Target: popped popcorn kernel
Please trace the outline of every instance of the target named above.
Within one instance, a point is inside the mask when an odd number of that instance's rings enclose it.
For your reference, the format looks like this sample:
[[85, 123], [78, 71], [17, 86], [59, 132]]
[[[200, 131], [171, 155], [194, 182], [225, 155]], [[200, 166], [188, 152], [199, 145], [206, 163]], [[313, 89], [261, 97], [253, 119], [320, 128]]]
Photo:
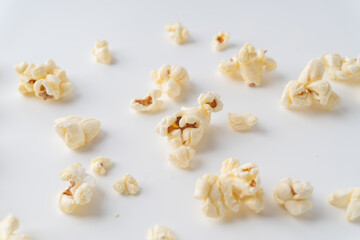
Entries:
[[342, 57], [338, 54], [324, 54], [321, 58], [324, 63], [325, 70], [325, 74], [324, 75], [326, 79], [338, 81], [349, 81], [360, 82], [360, 62], [359, 58], [343, 57]]
[[133, 176], [129, 174], [127, 174], [122, 178], [120, 178], [115, 181], [113, 185], [114, 190], [124, 195], [136, 195], [139, 193], [140, 189], [137, 182]]
[[230, 36], [229, 32], [221, 31], [220, 32], [216, 34], [216, 35], [213, 39], [212, 46], [214, 51], [221, 51], [225, 49], [229, 40]]
[[94, 47], [92, 51], [92, 55], [96, 57], [97, 62], [105, 64], [110, 64], [112, 60], [112, 55], [109, 50], [108, 46], [108, 42], [104, 40], [96, 40], [95, 46]]
[[197, 99], [199, 105], [208, 112], [210, 113], [214, 112], [218, 112], [222, 110], [223, 106], [223, 104], [221, 100], [220, 101], [220, 97], [217, 93], [213, 92], [209, 92], [205, 94], [203, 93], [199, 95], [198, 100]]
[[32, 239], [28, 236], [24, 234], [18, 234], [14, 233], [19, 227], [19, 219], [15, 216], [11, 214], [8, 214], [0, 223], [0, 239], [3, 240], [30, 240]]
[[97, 157], [91, 160], [91, 168], [92, 172], [98, 175], [105, 175], [107, 169], [110, 167], [111, 163], [111, 159], [110, 158], [99, 156], [101, 157]]
[[167, 31], [170, 38], [173, 42], [177, 44], [181, 44], [185, 43], [188, 39], [189, 35], [189, 30], [185, 28], [178, 22], [171, 24], [167, 24], [165, 27], [166, 31]]
[[155, 225], [155, 227], [151, 229], [150, 228], [147, 235], [147, 239], [150, 240], [175, 240], [177, 239], [171, 230], [169, 229], [165, 226], [159, 225]]
[[186, 168], [190, 166], [190, 163], [195, 154], [195, 150], [193, 148], [185, 146], [180, 146], [182, 147], [177, 148], [174, 152], [169, 155], [169, 161], [174, 165], [180, 168]]
[[163, 100], [160, 99], [162, 93], [161, 90], [156, 89], [150, 91], [147, 96], [146, 96], [142, 99], [132, 99], [130, 103], [131, 108], [139, 112], [149, 112], [156, 111], [160, 110], [163, 106]]
[[356, 221], [360, 219], [360, 187], [353, 187], [355, 188], [341, 189], [334, 192], [328, 196], [328, 202], [333, 205], [340, 208], [346, 208], [346, 217], [347, 221], [351, 222]]
[[245, 131], [249, 129], [254, 126], [257, 122], [257, 117], [248, 112], [244, 112], [246, 113], [228, 113], [228, 120], [231, 127], [236, 131]]

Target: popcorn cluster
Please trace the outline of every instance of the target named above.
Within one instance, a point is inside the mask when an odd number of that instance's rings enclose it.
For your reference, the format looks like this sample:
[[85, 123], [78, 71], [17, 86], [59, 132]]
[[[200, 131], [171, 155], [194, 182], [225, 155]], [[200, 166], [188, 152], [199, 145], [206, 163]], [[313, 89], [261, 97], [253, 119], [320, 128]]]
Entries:
[[315, 103], [319, 104], [327, 109], [332, 109], [340, 103], [340, 99], [338, 95], [333, 91], [329, 82], [323, 78], [324, 73], [325, 69], [322, 61], [318, 59], [314, 59], [310, 61], [302, 72], [297, 80], [292, 80], [286, 85], [281, 98], [281, 104], [288, 108], [295, 107], [293, 108], [307, 107]]
[[352, 222], [360, 219], [360, 187], [354, 187], [356, 188], [351, 188], [338, 190], [334, 192], [328, 196], [328, 202], [333, 205], [340, 208], [346, 208], [347, 210], [346, 215], [346, 219], [350, 222]]
[[273, 194], [274, 198], [278, 204], [284, 207], [291, 215], [295, 216], [299, 216], [309, 211], [312, 207], [312, 203], [308, 200], [312, 194], [313, 188], [311, 184], [306, 181], [302, 182], [298, 181], [294, 181], [290, 178], [285, 178], [280, 181], [280, 184], [276, 185], [273, 190]]
[[206, 174], [196, 182], [194, 195], [195, 199], [202, 200], [201, 209], [205, 216], [215, 218], [222, 217], [229, 212], [238, 212], [240, 208], [240, 204], [242, 203], [256, 213], [260, 213], [263, 209], [263, 190], [260, 186], [259, 172], [257, 166], [252, 163], [240, 164], [238, 158], [228, 158], [222, 164], [221, 172], [219, 175], [213, 174]]
[[61, 170], [60, 176], [62, 181], [69, 181], [69, 185], [67, 189], [59, 193], [58, 198], [58, 205], [61, 211], [68, 214], [72, 213], [80, 206], [88, 204], [91, 202], [93, 195], [93, 187], [95, 184], [95, 179], [91, 175], [87, 174], [85, 169], [80, 163], [76, 163], [69, 166], [62, 171]]
[[161, 120], [157, 127], [157, 132], [162, 136], [166, 136], [170, 144], [175, 150], [169, 157], [169, 161], [176, 166], [180, 168], [188, 168], [196, 150], [193, 149], [201, 139], [205, 131], [209, 126], [211, 118], [211, 113], [220, 111], [223, 107], [223, 104], [220, 99], [219, 95], [213, 92], [210, 92], [205, 94], [201, 94], [198, 99], [199, 107], [188, 108], [183, 106], [181, 110], [171, 115], [167, 116]]
[[111, 159], [110, 158], [99, 156], [101, 157], [97, 157], [91, 160], [91, 169], [94, 174], [99, 175], [105, 175], [107, 169], [110, 167], [111, 163]]
[[225, 49], [229, 40], [230, 36], [229, 32], [221, 31], [213, 38], [212, 47], [214, 51], [221, 51]]
[[265, 56], [266, 50], [258, 49], [257, 51], [252, 44], [246, 43], [240, 50], [238, 54], [234, 55], [230, 60], [230, 63], [223, 60], [219, 63], [218, 69], [221, 74], [233, 77], [236, 77], [238, 74], [244, 80], [246, 84], [251, 87], [255, 87], [260, 85], [264, 67], [267, 72], [273, 71], [277, 68], [277, 64], [274, 59], [269, 57]]
[[147, 239], [150, 240], [175, 240], [177, 239], [170, 229], [169, 229], [165, 226], [159, 225], [155, 225], [155, 227], [151, 229], [150, 228], [147, 235]]
[[60, 118], [54, 121], [55, 126], [55, 130], [59, 136], [63, 139], [68, 147], [73, 150], [79, 148], [92, 141], [98, 134], [100, 130], [100, 121], [92, 118], [84, 119], [80, 117], [74, 116], [70, 116], [66, 117]]
[[8, 214], [0, 223], [0, 240], [30, 240], [32, 239], [28, 236], [24, 234], [19, 234], [13, 233], [19, 228], [20, 222], [19, 224], [19, 219], [15, 216], [11, 214]]
[[360, 82], [360, 60], [355, 58], [347, 57], [342, 57], [338, 54], [324, 54], [321, 58], [324, 63], [325, 69], [325, 75], [324, 75], [326, 79], [340, 81], [349, 81]]
[[19, 92], [24, 95], [31, 96], [35, 96], [41, 98], [45, 101], [52, 100], [58, 100], [64, 98], [72, 91], [73, 87], [69, 81], [64, 70], [57, 66], [54, 61], [50, 59], [43, 64], [29, 64], [26, 62], [21, 62], [13, 66], [21, 82], [18, 88]]
[[257, 122], [257, 117], [248, 112], [244, 112], [246, 113], [228, 113], [228, 120], [231, 127], [236, 131], [245, 131], [249, 129], [254, 126]]
[[92, 55], [96, 58], [97, 62], [105, 64], [110, 64], [112, 60], [112, 55], [109, 50], [108, 46], [108, 42], [104, 40], [96, 40], [95, 46], [94, 47], [92, 51]]
[[140, 189], [137, 182], [133, 176], [129, 174], [127, 174], [122, 178], [120, 178], [115, 181], [113, 185], [114, 190], [124, 195], [136, 195], [139, 193]]
[[178, 22], [171, 24], [167, 24], [165, 27], [166, 31], [167, 31], [170, 38], [173, 42], [177, 44], [181, 44], [185, 43], [188, 39], [189, 35], [189, 30], [185, 28]]

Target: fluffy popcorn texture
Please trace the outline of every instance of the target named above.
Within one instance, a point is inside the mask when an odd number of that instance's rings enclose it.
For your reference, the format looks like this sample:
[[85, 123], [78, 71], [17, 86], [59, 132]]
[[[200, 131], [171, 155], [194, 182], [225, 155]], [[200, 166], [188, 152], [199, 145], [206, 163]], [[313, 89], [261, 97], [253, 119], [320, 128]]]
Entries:
[[113, 185], [114, 190], [124, 195], [136, 195], [139, 193], [140, 189], [137, 182], [133, 176], [129, 174], [127, 174], [122, 178], [120, 178], [115, 181]]
[[59, 136], [63, 139], [68, 147], [73, 150], [81, 147], [91, 142], [98, 134], [100, 130], [100, 121], [92, 118], [84, 119], [80, 117], [74, 116], [70, 116], [66, 117], [60, 118], [54, 121], [55, 126], [55, 130]]
[[347, 208], [346, 217], [346, 219], [350, 222], [352, 222], [360, 219], [360, 187], [354, 187], [356, 188], [341, 189], [334, 192], [328, 196], [328, 202], [333, 205], [340, 208]]
[[0, 240], [31, 240], [31, 238], [26, 235], [22, 234], [17, 234], [13, 233], [19, 228], [19, 221], [17, 217], [11, 214], [8, 214], [0, 223]]
[[131, 108], [139, 112], [151, 112], [160, 110], [163, 106], [163, 101], [160, 99], [162, 92], [161, 90], [156, 89], [150, 91], [149, 94], [142, 99], [132, 99], [130, 103]]
[[257, 122], [257, 117], [248, 112], [244, 113], [229, 113], [228, 116], [228, 120], [231, 127], [236, 131], [245, 131], [249, 129], [254, 126]]
[[273, 71], [277, 68], [277, 64], [274, 59], [269, 57], [265, 56], [266, 50], [258, 49], [257, 51], [252, 44], [246, 43], [240, 50], [238, 54], [232, 57], [229, 62], [221, 61], [218, 67], [219, 73], [229, 76], [236, 77], [237, 73], [243, 79], [248, 86], [255, 87], [260, 85], [263, 73], [264, 67], [267, 72]]
[[202, 138], [203, 134], [210, 124], [211, 117], [211, 113], [222, 110], [223, 105], [218, 94], [211, 92], [200, 95], [198, 99], [199, 107], [195, 108], [196, 107], [190, 108], [182, 107], [181, 110], [171, 115], [164, 117], [157, 126], [157, 132], [162, 136], [166, 136], [170, 144], [175, 150], [169, 157], [169, 161], [176, 166], [182, 168], [188, 168], [195, 153], [194, 148]]
[[321, 59], [324, 63], [325, 69], [325, 73], [324, 78], [331, 80], [342, 81], [349, 81], [360, 82], [360, 60], [355, 58], [347, 57], [342, 57], [338, 54], [324, 54]]
[[169, 229], [165, 226], [159, 225], [155, 225], [155, 227], [151, 229], [150, 228], [147, 235], [147, 239], [150, 240], [175, 240], [177, 239], [170, 229]]
[[112, 55], [109, 50], [108, 46], [108, 42], [104, 40], [96, 40], [95, 46], [94, 47], [92, 51], [92, 55], [96, 57], [97, 62], [105, 64], [110, 64], [112, 60]]
[[181, 44], [185, 43], [188, 39], [189, 35], [189, 30], [185, 28], [178, 22], [171, 24], [167, 24], [165, 27], [166, 31], [167, 31], [169, 36], [171, 40], [177, 44]]
[[223, 161], [221, 172], [219, 175], [213, 174], [206, 174], [196, 182], [194, 195], [195, 199], [202, 200], [201, 210], [205, 216], [214, 218], [223, 217], [229, 212], [233, 212], [235, 213], [239, 211], [241, 203], [243, 204], [256, 213], [260, 213], [263, 209], [263, 190], [260, 186], [260, 180], [257, 166], [252, 163], [240, 164], [238, 158], [230, 158]]
[[58, 100], [64, 98], [72, 91], [73, 87], [69, 81], [64, 70], [57, 66], [54, 61], [50, 59], [43, 64], [29, 64], [26, 62], [21, 62], [14, 65], [15, 70], [21, 82], [18, 88], [19, 92], [27, 96], [35, 96], [40, 98], [45, 101], [50, 100]]
[[273, 190], [273, 194], [274, 198], [278, 204], [284, 207], [291, 215], [295, 216], [299, 216], [307, 212], [312, 208], [312, 204], [309, 200], [312, 193], [313, 189], [312, 185], [306, 181], [302, 182], [298, 181], [294, 181], [290, 178], [285, 178], [280, 181], [280, 184], [276, 185]]
[[69, 181], [69, 186], [66, 190], [59, 193], [58, 198], [58, 205], [61, 211], [65, 213], [70, 214], [76, 210], [78, 206], [85, 205], [91, 202], [93, 194], [93, 187], [95, 184], [95, 179], [91, 175], [87, 174], [85, 169], [80, 163], [76, 163], [71, 165], [66, 168], [60, 173], [60, 177], [62, 181]]
[[290, 81], [285, 87], [281, 99], [281, 104], [286, 107], [291, 108], [302, 108], [310, 106], [317, 103], [327, 109], [332, 109], [340, 103], [340, 99], [338, 95], [333, 91], [329, 82], [324, 79], [324, 65], [320, 59], [314, 59], [309, 62], [301, 73], [298, 79]]
[[91, 168], [92, 172], [98, 175], [105, 175], [107, 169], [110, 167], [111, 163], [111, 159], [110, 158], [99, 156], [101, 157], [97, 157], [91, 160]]
[[212, 46], [214, 51], [221, 51], [225, 49], [229, 40], [230, 36], [229, 32], [221, 31], [213, 38]]

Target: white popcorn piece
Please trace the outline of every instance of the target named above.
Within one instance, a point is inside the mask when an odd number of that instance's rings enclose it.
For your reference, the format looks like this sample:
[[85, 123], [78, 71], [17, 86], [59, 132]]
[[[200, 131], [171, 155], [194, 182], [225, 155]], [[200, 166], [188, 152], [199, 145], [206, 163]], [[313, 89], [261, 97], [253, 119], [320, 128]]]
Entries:
[[188, 39], [189, 35], [189, 30], [185, 28], [178, 22], [175, 23], [166, 25], [165, 28], [168, 33], [170, 38], [173, 42], [177, 44], [181, 44], [185, 43]]
[[136, 195], [139, 193], [140, 189], [137, 182], [133, 176], [129, 174], [127, 174], [122, 178], [120, 178], [115, 181], [113, 185], [114, 190], [124, 195]]
[[260, 186], [260, 179], [258, 173], [258, 169], [256, 165], [252, 163], [240, 164], [238, 158], [229, 158], [224, 161], [222, 165], [221, 174], [218, 175], [214, 174], [207, 174], [196, 181], [194, 198], [203, 201], [201, 205], [201, 209], [204, 215], [208, 217], [216, 218], [225, 216], [229, 212], [239, 212], [241, 203], [242, 203], [256, 213], [260, 213], [264, 209], [263, 190]]
[[309, 182], [305, 181], [304, 182], [294, 181], [290, 178], [285, 178], [280, 181], [280, 184], [276, 185], [273, 190], [273, 194], [274, 198], [278, 204], [284, 207], [291, 215], [295, 216], [299, 216], [307, 212], [312, 208], [312, 204], [309, 200], [313, 190], [312, 186]]
[[221, 51], [225, 49], [229, 40], [230, 36], [230, 34], [229, 33], [224, 31], [219, 31], [221, 32], [217, 33], [215, 37], [213, 38], [212, 47], [214, 51]]
[[84, 119], [80, 117], [74, 116], [70, 116], [66, 117], [60, 118], [54, 121], [55, 126], [55, 130], [60, 137], [64, 140], [66, 145], [72, 150], [77, 149], [91, 142], [98, 134], [100, 130], [100, 121], [92, 118]]
[[360, 61], [358, 57], [358, 59], [349, 57], [342, 57], [338, 54], [324, 54], [321, 58], [324, 64], [325, 68], [325, 78], [330, 80], [341, 81], [349, 81], [360, 82]]
[[254, 126], [257, 122], [257, 117], [248, 112], [244, 112], [246, 113], [228, 113], [228, 120], [231, 127], [236, 131], [245, 131], [249, 129]]
[[201, 139], [211, 120], [211, 113], [222, 110], [223, 104], [220, 99], [219, 95], [213, 92], [210, 92], [206, 94], [201, 94], [198, 99], [199, 107], [197, 108], [190, 108], [182, 107], [181, 110], [171, 115], [164, 117], [157, 126], [157, 132], [162, 136], [166, 136], [170, 144], [175, 150], [169, 157], [169, 161], [176, 166], [180, 168], [188, 168], [195, 153], [194, 148]]
[[96, 57], [97, 62], [105, 64], [110, 64], [112, 60], [112, 55], [109, 50], [108, 46], [108, 42], [104, 40], [96, 40], [95, 46], [94, 47], [92, 51], [92, 55]]
[[155, 225], [155, 227], [151, 229], [149, 229], [147, 236], [147, 240], [175, 240], [177, 239], [171, 230], [165, 226], [159, 225]]
[[92, 172], [96, 174], [97, 175], [105, 175], [107, 169], [110, 167], [111, 163], [111, 159], [110, 158], [99, 156], [101, 157], [97, 157], [91, 160], [91, 168]]
[[351, 222], [356, 221], [360, 219], [360, 187], [354, 187], [356, 188], [341, 189], [334, 192], [328, 196], [328, 202], [333, 205], [340, 208], [347, 208], [346, 217], [347, 221]]
[[152, 112], [160, 110], [163, 106], [163, 100], [160, 99], [162, 92], [161, 90], [156, 89], [149, 91], [149, 94], [142, 99], [132, 99], [130, 103], [131, 108], [139, 112]]
[[221, 61], [218, 67], [220, 73], [225, 75], [235, 77], [237, 73], [244, 80], [247, 85], [251, 87], [255, 87], [260, 85], [263, 73], [264, 67], [267, 72], [273, 71], [277, 68], [277, 64], [274, 59], [269, 57], [265, 56], [266, 50], [258, 49], [257, 51], [254, 46], [249, 43], [245, 43], [243, 47], [240, 49], [239, 53], [231, 58], [229, 62]]
[[31, 96], [35, 96], [41, 98], [45, 101], [50, 100], [57, 100], [65, 98], [72, 90], [73, 88], [72, 84], [69, 81], [64, 70], [63, 70], [54, 63], [54, 61], [50, 59], [43, 64], [29, 64], [25, 62], [21, 62], [14, 65], [15, 70], [21, 81], [18, 88], [19, 92], [24, 95]]
[[15, 216], [11, 214], [8, 214], [0, 223], [0, 240], [30, 240], [32, 239], [28, 236], [23, 234], [19, 234], [13, 233], [19, 228], [20, 222], [19, 224], [19, 219]]

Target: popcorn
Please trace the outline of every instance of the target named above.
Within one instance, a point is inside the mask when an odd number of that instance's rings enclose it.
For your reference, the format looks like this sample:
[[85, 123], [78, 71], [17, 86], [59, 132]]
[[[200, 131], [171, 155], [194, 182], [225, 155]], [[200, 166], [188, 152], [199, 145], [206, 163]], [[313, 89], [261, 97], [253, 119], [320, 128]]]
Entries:
[[178, 22], [175, 23], [166, 25], [165, 28], [169, 34], [170, 39], [177, 44], [181, 44], [185, 43], [188, 39], [189, 35], [189, 30], [185, 28]]
[[74, 116], [70, 116], [66, 117], [60, 118], [54, 121], [55, 126], [55, 130], [59, 136], [63, 139], [68, 147], [73, 150], [81, 147], [91, 142], [98, 134], [100, 130], [100, 121], [92, 118], [84, 119], [80, 117]]
[[230, 36], [228, 32], [220, 31], [213, 39], [212, 46], [215, 52], [216, 51], [221, 51], [225, 49], [226, 47]]
[[115, 181], [113, 185], [114, 190], [124, 195], [136, 195], [139, 193], [140, 189], [137, 182], [134, 177], [129, 174], [127, 174], [122, 178], [120, 178]]
[[80, 206], [88, 204], [91, 202], [93, 194], [93, 187], [95, 184], [95, 179], [91, 175], [87, 174], [85, 169], [80, 163], [76, 163], [71, 165], [66, 168], [60, 173], [60, 177], [62, 181], [69, 181], [69, 186], [66, 190], [59, 193], [58, 198], [58, 205], [61, 211], [68, 214], [72, 213]]
[[231, 127], [236, 131], [245, 131], [249, 129], [254, 126], [257, 122], [257, 117], [248, 112], [244, 113], [228, 113], [228, 120]]
[[154, 89], [156, 90], [151, 90], [147, 96], [142, 99], [132, 99], [130, 103], [130, 107], [139, 112], [147, 112], [156, 111], [160, 110], [163, 106], [163, 102], [160, 98], [162, 93], [161, 90]]
[[294, 181], [290, 178], [285, 178], [280, 181], [280, 184], [274, 187], [273, 192], [274, 198], [278, 204], [284, 207], [291, 215], [295, 216], [299, 216], [309, 211], [312, 207], [312, 203], [308, 200], [312, 194], [313, 188], [309, 182], [305, 181], [304, 182]]
[[171, 115], [164, 117], [157, 126], [157, 132], [162, 136], [166, 136], [170, 144], [175, 150], [169, 157], [169, 161], [176, 166], [180, 168], [186, 168], [190, 166], [190, 163], [195, 153], [194, 148], [201, 139], [203, 134], [209, 125], [211, 118], [211, 113], [221, 111], [223, 106], [219, 95], [213, 92], [208, 92], [210, 93], [200, 95], [198, 99], [199, 107], [197, 108], [190, 108], [182, 107], [181, 110]]
[[92, 51], [92, 55], [96, 57], [97, 62], [105, 64], [110, 64], [112, 60], [112, 55], [109, 50], [108, 46], [108, 42], [104, 40], [96, 40], [95, 46], [94, 47]]
[[324, 64], [325, 70], [325, 77], [323, 77], [330, 80], [343, 81], [352, 81], [359, 82], [360, 80], [360, 60], [355, 58], [347, 57], [342, 57], [338, 54], [324, 54], [321, 58]]
[[0, 223], [0, 240], [31, 240], [31, 238], [26, 235], [22, 234], [17, 234], [13, 233], [19, 228], [19, 219], [15, 216], [11, 214], [8, 214]]
[[240, 50], [238, 54], [232, 57], [229, 62], [221, 61], [218, 67], [220, 73], [229, 76], [236, 77], [237, 73], [248, 85], [248, 86], [255, 87], [260, 85], [264, 67], [267, 72], [273, 71], [277, 68], [277, 64], [274, 59], [269, 57], [265, 56], [266, 50], [259, 49], [256, 51], [254, 46], [250, 43], [246, 43]]
[[360, 219], [360, 187], [354, 187], [356, 188], [351, 188], [338, 190], [334, 192], [328, 196], [328, 202], [333, 205], [340, 208], [347, 208], [346, 219], [350, 222], [352, 222]]
[[207, 174], [196, 181], [194, 198], [203, 201], [201, 205], [201, 209], [204, 215], [208, 217], [216, 218], [225, 216], [229, 212], [239, 212], [241, 203], [242, 203], [256, 213], [260, 213], [264, 209], [263, 194], [263, 190], [260, 186], [260, 179], [258, 173], [258, 168], [254, 163], [240, 164], [238, 158], [229, 158], [224, 161], [222, 165], [221, 174], [218, 175], [214, 174]]
[[24, 95], [31, 96], [35, 96], [41, 98], [45, 101], [50, 100], [57, 100], [65, 98], [72, 90], [73, 86], [68, 80], [65, 71], [60, 68], [50, 59], [43, 64], [29, 64], [26, 62], [21, 62], [14, 65], [15, 70], [21, 82], [18, 88], [19, 92]]
[[111, 159], [110, 158], [102, 157], [97, 157], [91, 160], [91, 168], [92, 172], [98, 175], [105, 175], [106, 169], [110, 167], [111, 163]]
[[147, 239], [150, 240], [175, 240], [177, 239], [170, 229], [167, 228], [167, 227], [160, 225], [155, 225], [155, 227], [151, 229], [150, 228], [147, 235]]
[[302, 72], [297, 80], [292, 80], [286, 85], [281, 98], [281, 104], [289, 108], [301, 108], [310, 106], [315, 103], [319, 104], [327, 109], [332, 109], [340, 103], [340, 99], [338, 95], [333, 91], [329, 82], [323, 79], [324, 71], [324, 67], [322, 61], [317, 59], [314, 59], [310, 61]]

